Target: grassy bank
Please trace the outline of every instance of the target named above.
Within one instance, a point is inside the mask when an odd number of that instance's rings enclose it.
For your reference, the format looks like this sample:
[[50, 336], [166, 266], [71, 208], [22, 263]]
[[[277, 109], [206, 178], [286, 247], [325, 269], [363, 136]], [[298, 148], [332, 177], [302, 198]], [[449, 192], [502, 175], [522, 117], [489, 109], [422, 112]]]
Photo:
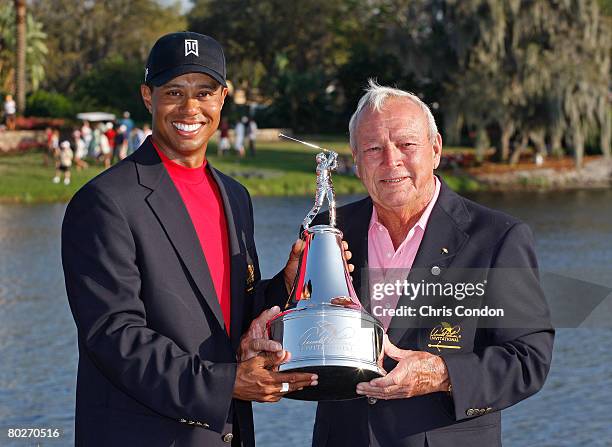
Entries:
[[[258, 143], [256, 158], [247, 157], [242, 160], [234, 154], [220, 158], [216, 156], [216, 146], [211, 143], [208, 153], [210, 162], [217, 168], [235, 178], [247, 187], [253, 196], [314, 195], [315, 173], [314, 175], [316, 149], [310, 150], [297, 143], [280, 141]], [[84, 171], [72, 171], [72, 183], [67, 186], [60, 184], [53, 184], [51, 180], [54, 174], [53, 167], [43, 167], [43, 155], [37, 152], [5, 156], [0, 157], [0, 202], [31, 203], [68, 201], [77, 190], [91, 178], [104, 170], [97, 164]], [[337, 194], [348, 194], [361, 193], [365, 191], [359, 180], [355, 176], [335, 174], [334, 183]], [[477, 183], [465, 177], [443, 176], [453, 189], [460, 191], [474, 190], [478, 187]], [[341, 154], [350, 155], [350, 150], [343, 138], [324, 140], [312, 139], [323, 146], [335, 150]]]

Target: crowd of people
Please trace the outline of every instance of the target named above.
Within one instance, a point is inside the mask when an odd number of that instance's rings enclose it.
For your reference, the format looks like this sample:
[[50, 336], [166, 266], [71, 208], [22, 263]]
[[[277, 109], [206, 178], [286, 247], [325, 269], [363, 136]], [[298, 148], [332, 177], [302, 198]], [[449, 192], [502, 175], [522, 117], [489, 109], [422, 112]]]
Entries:
[[73, 128], [69, 135], [65, 135], [63, 140], [58, 129], [47, 128], [46, 132], [47, 140], [47, 150], [44, 156], [44, 162], [47, 167], [52, 159], [56, 169], [53, 183], [60, 183], [62, 176], [64, 185], [69, 185], [72, 165], [78, 170], [89, 168], [88, 160], [101, 163], [107, 168], [126, 157], [139, 147], [146, 137], [152, 133], [149, 124], [144, 124], [142, 128], [136, 127], [128, 112], [124, 112], [123, 118], [115, 122], [105, 122], [91, 123], [87, 121], [83, 121], [81, 126]]
[[[142, 128], [136, 127], [128, 112], [123, 112], [123, 118], [114, 122], [95, 122], [83, 121], [81, 126], [73, 128], [69, 134], [62, 134], [59, 129], [46, 128], [47, 150], [44, 154], [44, 163], [47, 167], [52, 162], [55, 167], [54, 183], [63, 183], [68, 186], [71, 181], [71, 171], [73, 167], [77, 170], [87, 169], [92, 161], [100, 163], [106, 168], [128, 156], [141, 145], [147, 136], [152, 135], [150, 125], [145, 123]], [[220, 136], [218, 147], [218, 155], [222, 156], [233, 149], [242, 157], [246, 156], [248, 148], [249, 155], [254, 157], [256, 153], [257, 125], [255, 121], [244, 115], [235, 125], [233, 139], [230, 135], [230, 125], [228, 119], [224, 118], [219, 126]]]

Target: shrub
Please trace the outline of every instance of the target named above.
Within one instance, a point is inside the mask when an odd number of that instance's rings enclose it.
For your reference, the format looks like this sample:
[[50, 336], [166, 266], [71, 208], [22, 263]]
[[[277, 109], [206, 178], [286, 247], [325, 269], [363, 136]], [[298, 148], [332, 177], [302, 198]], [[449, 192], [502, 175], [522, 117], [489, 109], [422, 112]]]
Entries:
[[59, 93], [38, 90], [30, 95], [27, 99], [26, 106], [26, 116], [40, 116], [58, 118], [72, 118], [76, 112], [76, 108], [74, 103], [70, 99]]

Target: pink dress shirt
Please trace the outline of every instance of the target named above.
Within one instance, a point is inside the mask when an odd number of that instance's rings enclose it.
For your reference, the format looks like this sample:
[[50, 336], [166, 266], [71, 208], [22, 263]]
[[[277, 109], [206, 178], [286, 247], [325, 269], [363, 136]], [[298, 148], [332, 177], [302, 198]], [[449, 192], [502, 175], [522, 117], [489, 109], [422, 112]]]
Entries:
[[[414, 261], [423, 237], [430, 215], [439, 195], [440, 189], [440, 182], [434, 175], [435, 189], [433, 197], [417, 222], [409, 231], [404, 240], [395, 251], [390, 235], [387, 230], [378, 220], [376, 209], [374, 206], [368, 231], [368, 266], [370, 270], [370, 284], [386, 282], [405, 281]], [[375, 306], [382, 306], [386, 308], [395, 309], [399, 299], [398, 295], [390, 296], [386, 295], [379, 301], [372, 299], [371, 303], [373, 311]], [[391, 319], [389, 315], [378, 316], [387, 331]]]

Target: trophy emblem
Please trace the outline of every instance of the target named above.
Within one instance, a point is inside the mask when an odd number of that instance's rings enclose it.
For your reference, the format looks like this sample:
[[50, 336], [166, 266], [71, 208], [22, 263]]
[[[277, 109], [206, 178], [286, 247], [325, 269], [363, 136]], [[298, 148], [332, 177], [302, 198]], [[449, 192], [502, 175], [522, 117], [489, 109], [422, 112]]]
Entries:
[[[289, 393], [284, 397], [293, 399], [314, 401], [351, 399], [362, 397], [356, 394], [356, 383], [368, 381], [384, 374], [377, 362], [382, 354], [384, 330], [380, 322], [364, 310], [354, 290], [342, 248], [342, 232], [336, 228], [336, 202], [331, 175], [337, 164], [337, 153], [281, 134], [281, 136], [321, 150], [316, 156], [317, 186], [314, 205], [304, 219], [302, 237], [305, 242], [288, 302], [282, 312], [268, 323], [268, 334], [270, 339], [277, 341], [292, 354], [291, 360], [279, 366], [281, 372], [307, 372], [318, 374], [318, 385]], [[329, 206], [329, 224], [310, 226], [326, 199]]]

